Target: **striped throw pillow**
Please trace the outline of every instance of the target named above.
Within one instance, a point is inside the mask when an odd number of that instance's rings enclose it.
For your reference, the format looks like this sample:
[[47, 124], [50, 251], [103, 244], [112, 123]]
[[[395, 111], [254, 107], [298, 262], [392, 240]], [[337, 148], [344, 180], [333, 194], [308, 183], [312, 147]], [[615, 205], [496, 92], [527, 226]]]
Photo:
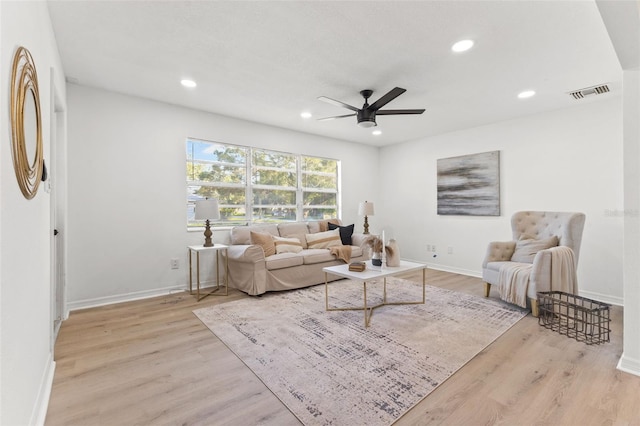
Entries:
[[315, 233], [306, 235], [306, 239], [307, 243], [309, 249], [313, 249], [328, 248], [335, 246], [341, 246], [342, 244], [339, 233], [338, 229], [335, 230]]
[[303, 250], [302, 244], [298, 238], [288, 238], [278, 237], [274, 236], [273, 238], [276, 252], [276, 254], [287, 253], [298, 253]]

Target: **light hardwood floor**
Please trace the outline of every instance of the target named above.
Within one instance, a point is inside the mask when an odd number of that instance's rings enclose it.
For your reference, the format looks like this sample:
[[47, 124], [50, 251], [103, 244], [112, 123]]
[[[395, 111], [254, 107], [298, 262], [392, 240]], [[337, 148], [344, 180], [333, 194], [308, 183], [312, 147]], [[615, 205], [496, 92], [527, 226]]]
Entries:
[[[46, 425], [296, 425], [300, 423], [248, 368], [192, 314], [193, 309], [250, 297], [231, 289], [229, 297], [208, 297], [199, 302], [187, 293], [183, 293], [73, 312], [62, 326], [55, 348], [56, 369]], [[640, 378], [615, 370], [622, 351], [622, 308], [612, 307], [611, 343], [589, 346], [543, 328], [530, 315], [523, 319], [456, 373], [398, 421], [396, 425], [640, 425]], [[428, 284], [483, 297], [483, 284], [476, 278], [430, 270], [427, 275]], [[494, 288], [490, 297], [498, 297]]]

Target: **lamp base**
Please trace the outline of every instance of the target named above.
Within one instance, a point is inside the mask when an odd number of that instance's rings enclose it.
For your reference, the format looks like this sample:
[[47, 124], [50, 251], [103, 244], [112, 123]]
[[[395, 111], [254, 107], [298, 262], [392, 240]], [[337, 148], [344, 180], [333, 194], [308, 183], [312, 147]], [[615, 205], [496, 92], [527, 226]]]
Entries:
[[369, 229], [368, 218], [365, 214], [364, 219], [364, 230], [363, 234], [369, 234]]
[[207, 219], [205, 223], [205, 232], [204, 230], [205, 241], [203, 245], [203, 247], [213, 247], [214, 245], [212, 241], [212, 236], [213, 234], [210, 227], [210, 221]]

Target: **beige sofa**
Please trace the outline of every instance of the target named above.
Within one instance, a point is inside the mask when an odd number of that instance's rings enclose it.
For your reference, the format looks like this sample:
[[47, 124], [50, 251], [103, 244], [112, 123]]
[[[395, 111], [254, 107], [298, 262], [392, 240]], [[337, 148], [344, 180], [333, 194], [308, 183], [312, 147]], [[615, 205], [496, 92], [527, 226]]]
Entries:
[[[228, 250], [229, 286], [240, 290], [250, 295], [259, 295], [269, 291], [278, 291], [294, 289], [318, 284], [326, 282], [323, 267], [344, 264], [344, 260], [339, 259], [326, 248], [308, 248], [306, 235], [321, 233], [322, 222], [294, 222], [287, 223], [233, 227], [230, 233], [230, 246]], [[302, 250], [297, 253], [282, 253], [265, 256], [265, 251], [261, 245], [252, 244], [251, 231], [263, 234], [269, 234], [274, 237], [297, 238], [302, 244]], [[367, 251], [363, 249], [366, 235], [353, 233], [352, 240], [350, 261], [362, 261], [367, 259]], [[330, 280], [340, 279], [335, 276], [329, 276]]]

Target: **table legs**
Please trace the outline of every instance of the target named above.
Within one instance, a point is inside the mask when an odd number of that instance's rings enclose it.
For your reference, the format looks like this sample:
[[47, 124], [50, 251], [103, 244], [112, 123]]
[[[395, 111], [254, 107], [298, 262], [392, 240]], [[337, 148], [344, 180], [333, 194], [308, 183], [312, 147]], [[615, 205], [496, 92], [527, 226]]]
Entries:
[[386, 276], [383, 280], [383, 298], [382, 303], [376, 304], [378, 305], [369, 306], [367, 302], [367, 281], [362, 280], [363, 288], [363, 307], [329, 307], [328, 292], [328, 273], [325, 271], [325, 311], [332, 311], [362, 310], [364, 313], [364, 327], [369, 327], [374, 310], [380, 307], [390, 305], [399, 305], [422, 304], [426, 303], [426, 269], [422, 269], [422, 300], [418, 301], [410, 301], [388, 302], [387, 299]]
[[[222, 249], [215, 251], [216, 281], [216, 285], [214, 289], [206, 293], [200, 294], [201, 281], [200, 280], [200, 252], [196, 250], [196, 299], [199, 301], [209, 295], [218, 296], [227, 296], [228, 294], [229, 271], [228, 264], [228, 256], [225, 248], [224, 265], [224, 270], [220, 271], [220, 258]], [[189, 267], [189, 293], [193, 296], [193, 265], [192, 250], [188, 249]], [[224, 284], [224, 294], [221, 290], [221, 280]], [[223, 276], [224, 280], [221, 279]]]

